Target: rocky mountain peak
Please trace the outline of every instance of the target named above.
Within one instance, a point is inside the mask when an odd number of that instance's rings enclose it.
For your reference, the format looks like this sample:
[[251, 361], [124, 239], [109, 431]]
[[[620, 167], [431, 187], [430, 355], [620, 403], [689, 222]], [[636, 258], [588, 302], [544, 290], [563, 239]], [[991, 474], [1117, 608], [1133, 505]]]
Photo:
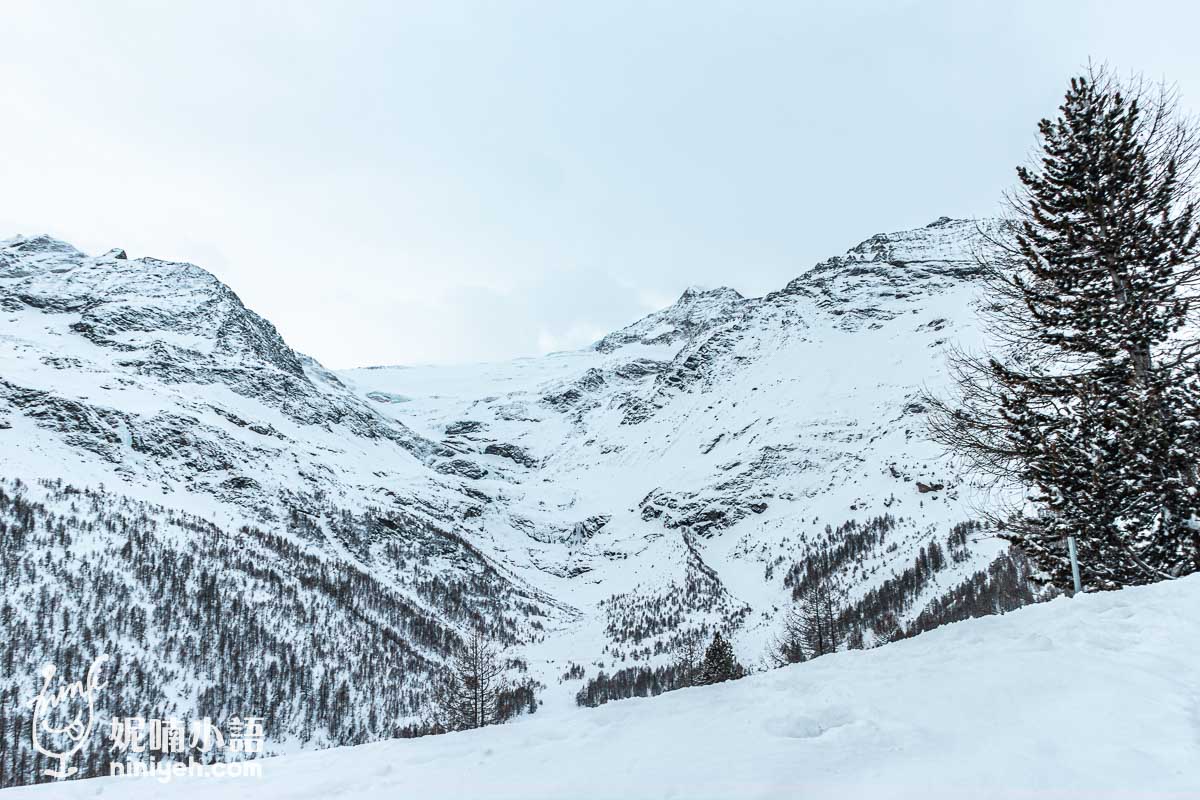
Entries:
[[872, 308], [882, 301], [907, 298], [940, 290], [955, 282], [973, 279], [980, 274], [979, 257], [988, 245], [986, 237], [996, 232], [1001, 223], [995, 219], [971, 220], [942, 217], [921, 228], [876, 234], [848, 249], [844, 255], [836, 256], [819, 263], [790, 282], [781, 294], [806, 294], [822, 297], [826, 303]]
[[[338, 437], [390, 442], [422, 459], [431, 447], [398, 423], [379, 416], [370, 404], [352, 395], [317, 363], [293, 351], [270, 322], [245, 307], [236, 294], [210, 273], [194, 265], [149, 258], [128, 259], [119, 249], [94, 258], [50, 237], [14, 238], [0, 245], [0, 312], [4, 313], [8, 337], [0, 337], [0, 416], [20, 415], [39, 428], [58, 431], [73, 443], [112, 464], [125, 465], [152, 457], [155, 483], [186, 485], [195, 493], [220, 490], [228, 480], [240, 481], [244, 471], [277, 458], [279, 443], [313, 441], [313, 427]], [[267, 505], [259, 496], [247, 499], [255, 508]]]
[[746, 300], [740, 293], [729, 287], [708, 288], [694, 285], [684, 290], [675, 303], [601, 339], [593, 348], [602, 352], [609, 352], [627, 344], [663, 345], [678, 343], [732, 319]]
[[698, 285], [693, 285], [686, 288], [674, 305], [679, 306], [686, 303], [694, 303], [709, 299], [718, 300], [730, 300], [734, 301], [744, 299], [742, 295], [731, 287], [721, 287], [711, 288]]
[[81, 252], [68, 243], [45, 234], [30, 236], [20, 235], [0, 242], [0, 250], [8, 251], [25, 254], [52, 253], [59, 253], [77, 256], [83, 256]]

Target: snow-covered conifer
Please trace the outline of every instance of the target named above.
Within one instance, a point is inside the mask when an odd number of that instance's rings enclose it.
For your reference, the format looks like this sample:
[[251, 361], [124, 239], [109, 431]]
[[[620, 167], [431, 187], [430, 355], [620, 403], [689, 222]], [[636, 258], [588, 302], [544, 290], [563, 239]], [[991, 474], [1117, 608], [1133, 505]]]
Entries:
[[706, 651], [702, 667], [701, 682], [705, 684], [714, 684], [743, 677], [745, 669], [738, 663], [731, 644], [718, 630]]
[[1014, 213], [999, 244], [1004, 255], [986, 263], [994, 350], [982, 357], [959, 354], [953, 361], [962, 393], [957, 403], [934, 402], [933, 434], [982, 469], [1026, 486], [1031, 507], [1004, 520], [1006, 535], [1030, 556], [1043, 579], [1066, 589], [1072, 584], [1065, 537], [1077, 536], [1085, 588], [1098, 589], [1155, 581], [1200, 569], [1200, 536], [1190, 522], [1200, 510], [1197, 475], [1200, 453], [1198, 347], [1184, 329], [1193, 309], [1200, 231], [1192, 195], [1198, 143], [1193, 125], [1179, 116], [1170, 91], [1147, 92], [1138, 84], [1123, 86], [1100, 68], [1072, 81], [1057, 118], [1040, 122], [1041, 161], [1018, 170], [1021, 191], [1011, 199]]

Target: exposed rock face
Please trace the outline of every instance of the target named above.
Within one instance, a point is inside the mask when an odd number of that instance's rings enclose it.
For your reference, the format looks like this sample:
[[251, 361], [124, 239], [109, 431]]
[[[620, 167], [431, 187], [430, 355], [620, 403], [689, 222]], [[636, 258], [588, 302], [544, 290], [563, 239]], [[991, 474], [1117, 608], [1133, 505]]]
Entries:
[[486, 445], [483, 451], [484, 455], [493, 455], [508, 459], [522, 466], [532, 469], [538, 467], [538, 461], [532, 457], [522, 448], [515, 445], [504, 443]]
[[482, 430], [483, 424], [477, 421], [464, 420], [452, 423], [445, 428], [445, 434], [448, 436], [461, 436], [478, 433]]
[[570, 547], [580, 547], [586, 544], [612, 519], [611, 515], [601, 515], [592, 516], [575, 524], [566, 542]]
[[454, 459], [449, 461], [438, 463], [435, 468], [439, 473], [456, 475], [473, 480], [478, 480], [488, 476], [488, 470], [471, 461], [464, 459]]

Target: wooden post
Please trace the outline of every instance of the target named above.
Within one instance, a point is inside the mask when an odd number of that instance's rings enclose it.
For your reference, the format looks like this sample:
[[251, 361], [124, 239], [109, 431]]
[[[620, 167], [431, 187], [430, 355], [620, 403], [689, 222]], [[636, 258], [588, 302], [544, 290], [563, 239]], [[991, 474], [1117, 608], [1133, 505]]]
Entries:
[[1074, 536], [1068, 536], [1067, 539], [1074, 589], [1074, 593], [1078, 595], [1082, 591], [1079, 567], [1077, 553], [1076, 541]]

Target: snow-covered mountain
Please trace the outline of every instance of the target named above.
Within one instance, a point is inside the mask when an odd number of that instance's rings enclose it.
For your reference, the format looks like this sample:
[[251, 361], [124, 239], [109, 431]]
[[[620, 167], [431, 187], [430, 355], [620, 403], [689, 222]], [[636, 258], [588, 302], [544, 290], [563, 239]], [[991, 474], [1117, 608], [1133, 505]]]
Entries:
[[730, 683], [681, 690], [652, 700], [633, 700], [583, 712], [539, 714], [510, 725], [406, 741], [392, 741], [261, 761], [261, 777], [204, 777], [110, 778], [14, 790], [12, 798], [80, 800], [98, 795], [115, 800], [156, 797], [278, 800], [319, 796], [331, 800], [370, 797], [513, 799], [721, 797], [958, 800], [1199, 797], [1200, 759], [1196, 758], [1200, 684], [1194, 665], [1200, 654], [1200, 576], [1046, 603], [1007, 615], [964, 622], [876, 650], [844, 652]]
[[[687, 290], [675, 305], [603, 338], [590, 349], [495, 365], [361, 369], [339, 373], [347, 384], [393, 419], [456, 454], [440, 466], [483, 494], [473, 526], [497, 557], [520, 567], [527, 580], [583, 612], [574, 633], [619, 664], [652, 662], [692, 627], [734, 625], [744, 658], [756, 660], [791, 589], [809, 580], [833, 579], [851, 604], [911, 567], [931, 542], [944, 549], [955, 525], [972, 521], [974, 494], [924, 437], [921, 391], [944, 383], [944, 347], [951, 342], [970, 344], [978, 338], [972, 306], [980, 240], [976, 223], [943, 219], [919, 230], [876, 236], [804, 273], [778, 292], [746, 300], [731, 289]], [[933, 599], [997, 557], [1002, 548], [984, 532], [972, 530], [969, 541], [895, 610], [911, 618]]]
[[[485, 618], [499, 640], [513, 645], [538, 639], [548, 620], [567, 620], [571, 612], [483, 553], [457, 527], [478, 501], [432, 467], [453, 454], [378, 413], [312, 360], [292, 351], [269, 323], [249, 310], [211, 274], [191, 265], [125, 257], [119, 250], [94, 259], [53, 238], [14, 239], [0, 245], [0, 581], [0, 664], [0, 702], [6, 710], [23, 708], [43, 662], [57, 662], [65, 675], [104, 649], [123, 672], [125, 713], [224, 717], [261, 706], [272, 716], [273, 744], [278, 747], [371, 740], [393, 734], [421, 713], [427, 675], [452, 651], [462, 630]], [[2, 728], [9, 754], [28, 748], [15, 729]]]
[[[25, 599], [0, 620], [14, 664], [0, 698], [15, 703], [64, 632], [35, 607], [43, 587], [72, 613], [68, 641], [84, 625], [93, 637], [113, 606], [93, 585], [119, 586], [151, 613], [162, 602], [117, 567], [133, 551], [174, 571], [173, 589], [211, 604], [238, 593], [242, 611], [263, 610], [281, 637], [264, 662], [295, 664], [308, 691], [347, 692], [349, 710], [335, 719], [306, 719], [293, 682], [277, 674], [276, 748], [363, 741], [389, 734], [418, 713], [425, 678], [468, 628], [483, 619], [539, 682], [546, 705], [570, 705], [581, 683], [560, 678], [568, 665], [583, 665], [586, 675], [665, 664], [682, 641], [726, 630], [746, 663], [757, 664], [792, 594], [817, 582], [834, 588], [847, 632], [865, 637], [887, 616], [919, 629], [1001, 603], [1016, 569], [999, 541], [975, 521], [975, 491], [924, 438], [921, 389], [942, 386], [945, 346], [978, 340], [974, 317], [977, 223], [944, 219], [913, 231], [877, 235], [761, 298], [745, 298], [731, 289], [689, 289], [671, 306], [578, 351], [498, 364], [329, 371], [288, 347], [270, 323], [245, 308], [232, 291], [201, 268], [112, 252], [93, 258], [46, 236], [0, 242], [0, 478], [9, 501], [0, 508], [11, 530], [0, 589]], [[151, 701], [194, 713], [237, 700], [207, 696], [204, 689], [232, 679], [158, 625], [121, 627], [99, 636], [133, 662], [172, 641], [171, 694]], [[395, 670], [396, 681], [346, 680], [346, 664], [358, 676], [379, 665]], [[321, 646], [285, 646], [318, 620]], [[364, 628], [379, 629], [394, 648], [361, 647]], [[34, 532], [62, 521], [67, 538]], [[192, 535], [213, 561], [196, 561]], [[64, 566], [56, 571], [37, 568], [48, 557]]]

